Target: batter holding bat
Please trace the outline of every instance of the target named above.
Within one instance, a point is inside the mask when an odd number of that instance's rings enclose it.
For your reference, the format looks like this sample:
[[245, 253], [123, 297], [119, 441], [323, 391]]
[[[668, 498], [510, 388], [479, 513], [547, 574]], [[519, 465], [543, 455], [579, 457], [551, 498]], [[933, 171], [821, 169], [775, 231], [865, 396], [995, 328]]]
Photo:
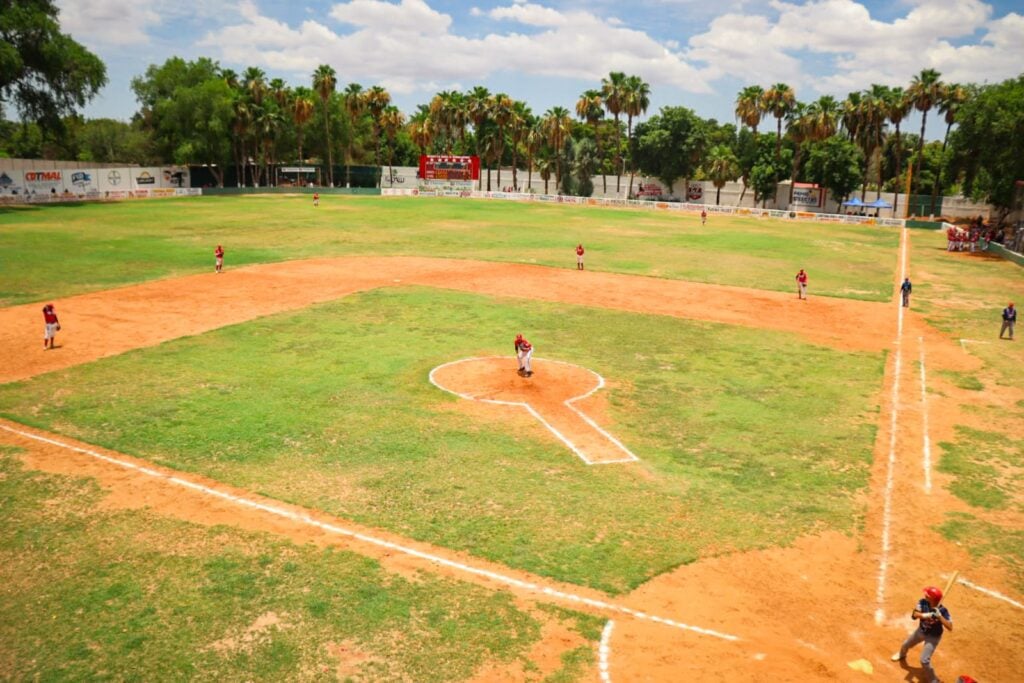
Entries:
[[[931, 665], [931, 660], [935, 650], [938, 646], [945, 630], [952, 631], [953, 625], [950, 613], [941, 603], [944, 594], [943, 590], [933, 586], [923, 588], [924, 596], [917, 604], [912, 613], [912, 619], [920, 621], [919, 626], [906, 639], [897, 653], [892, 656], [892, 661], [904, 661], [910, 648], [920, 643], [925, 643], [920, 656], [920, 663], [927, 676], [926, 681], [937, 683], [939, 679]], [[956, 577], [955, 573], [947, 585], [946, 593]]]

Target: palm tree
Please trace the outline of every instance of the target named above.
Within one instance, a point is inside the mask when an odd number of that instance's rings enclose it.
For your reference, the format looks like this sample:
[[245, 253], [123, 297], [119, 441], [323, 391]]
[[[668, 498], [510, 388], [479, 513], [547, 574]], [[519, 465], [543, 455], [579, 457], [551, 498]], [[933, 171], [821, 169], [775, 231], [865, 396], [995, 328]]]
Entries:
[[[482, 86], [476, 86], [466, 97], [467, 111], [468, 117], [473, 123], [476, 140], [476, 154], [483, 158], [481, 147], [483, 143], [483, 128], [489, 116], [491, 95], [488, 89]], [[481, 174], [479, 181], [479, 189], [483, 190], [483, 175]]]
[[518, 187], [517, 167], [519, 147], [531, 127], [533, 118], [532, 112], [524, 102], [516, 100], [513, 105], [512, 115], [509, 120], [509, 127], [511, 136], [512, 152], [513, 186], [514, 191], [518, 191]]
[[549, 194], [549, 181], [551, 177], [552, 165], [553, 165], [551, 159], [547, 156], [542, 156], [538, 161], [537, 165], [539, 173], [544, 182], [544, 188], [545, 186], [544, 195]]
[[232, 132], [238, 144], [237, 177], [238, 187], [246, 186], [246, 140], [250, 134], [252, 121], [252, 111], [249, 103], [246, 98], [242, 96], [241, 92], [237, 90], [232, 103], [233, 116], [232, 123]]
[[717, 145], [709, 151], [708, 159], [709, 163], [707, 173], [716, 188], [716, 205], [720, 205], [720, 194], [721, 190], [727, 182], [737, 179], [741, 174], [738, 160], [732, 150], [727, 145]]
[[[764, 90], [760, 86], [752, 85], [744, 88], [738, 94], [735, 106], [735, 114], [739, 122], [750, 127], [756, 146], [758, 134], [758, 127], [765, 113], [764, 104]], [[745, 174], [742, 176], [743, 186], [739, 201], [741, 204], [747, 188], [747, 178]]]
[[295, 89], [291, 103], [290, 111], [296, 130], [298, 153], [298, 158], [300, 163], [304, 161], [303, 150], [303, 137], [304, 127], [311, 118], [313, 113], [314, 106], [313, 93], [310, 89], [300, 86]]
[[[956, 121], [956, 116], [960, 107], [968, 100], [968, 90], [960, 84], [948, 84], [943, 89], [938, 105], [939, 112], [944, 114], [944, 119], [947, 125], [943, 140], [941, 160], [945, 161], [945, 153], [951, 128]], [[940, 165], [939, 171], [936, 175], [936, 179], [933, 184], [930, 214], [935, 214], [938, 194], [942, 180], [942, 165]]]
[[454, 91], [443, 91], [434, 95], [428, 107], [432, 127], [436, 135], [443, 138], [445, 154], [451, 155], [454, 138], [454, 127], [452, 119], [452, 110], [450, 104]]
[[[876, 150], [880, 149], [886, 121], [885, 109], [883, 105], [884, 86], [873, 84], [871, 90], [863, 91], [857, 101], [857, 113], [858, 131], [855, 137], [864, 152], [864, 170], [863, 174], [861, 200], [865, 199], [871, 160]], [[878, 197], [880, 197], [881, 173], [879, 159], [879, 184]]]
[[544, 140], [543, 125], [543, 119], [534, 118], [526, 134], [526, 140], [525, 144], [528, 160], [528, 188], [532, 188], [532, 174], [534, 166], [534, 159], [541, 148]]
[[313, 89], [318, 93], [323, 107], [326, 147], [328, 162], [328, 182], [330, 186], [334, 187], [333, 170], [333, 156], [330, 138], [330, 101], [336, 87], [336, 74], [333, 68], [323, 63], [315, 71], [312, 77]]
[[[883, 98], [883, 105], [888, 121], [894, 125], [895, 131], [896, 155], [896, 167], [897, 179], [902, 172], [902, 142], [900, 128], [900, 124], [906, 117], [912, 104], [903, 89], [898, 87], [890, 87]], [[894, 198], [893, 207], [894, 216], [898, 207], [899, 187], [897, 187]]]
[[389, 184], [393, 184], [393, 158], [395, 138], [404, 125], [405, 121], [405, 117], [395, 106], [389, 106], [381, 113], [381, 124], [384, 132], [389, 142], [388, 152], [389, 172]]
[[790, 86], [784, 83], [776, 83], [764, 93], [764, 109], [777, 119], [777, 139], [775, 157], [777, 162], [780, 155], [782, 134], [781, 132], [782, 120], [793, 107], [796, 101], [794, 92]]
[[430, 110], [428, 106], [420, 105], [417, 113], [410, 119], [409, 128], [409, 133], [412, 140], [419, 148], [421, 155], [426, 155], [435, 135], [435, 124], [430, 115]]
[[282, 110], [286, 108], [290, 98], [291, 92], [284, 80], [280, 78], [276, 78], [271, 80], [268, 87], [271, 96]]
[[544, 117], [544, 130], [547, 141], [555, 156], [556, 188], [561, 186], [562, 174], [561, 168], [562, 150], [566, 139], [571, 132], [572, 120], [568, 110], [560, 106], [549, 108]]
[[795, 150], [792, 167], [789, 197], [789, 203], [792, 203], [796, 180], [802, 156], [804, 142], [813, 139], [816, 131], [817, 121], [816, 105], [810, 105], [797, 101], [787, 115], [787, 131], [794, 144]]
[[[582, 94], [576, 104], [575, 110], [578, 117], [592, 127], [597, 151], [597, 157], [599, 161], [603, 159], [599, 129], [599, 124], [604, 115], [604, 107], [601, 90], [589, 89]], [[607, 194], [607, 179], [602, 170], [603, 192]]]
[[495, 154], [497, 158], [497, 186], [502, 188], [500, 174], [505, 145], [505, 129], [513, 115], [514, 103], [510, 97], [503, 93], [498, 93], [490, 101], [490, 117], [497, 126], [497, 132], [495, 140]]
[[343, 92], [344, 102], [344, 107], [349, 119], [349, 134], [346, 140], [345, 158], [346, 174], [346, 187], [350, 187], [351, 175], [352, 148], [356, 133], [357, 124], [366, 106], [364, 89], [360, 84], [352, 82], [347, 85]]
[[627, 140], [630, 147], [630, 180], [628, 190], [628, 195], [632, 195], [632, 190], [635, 171], [635, 165], [632, 159], [632, 128], [633, 118], [645, 113], [650, 103], [650, 86], [638, 76], [630, 76], [626, 78], [625, 100], [624, 104], [627, 117]]
[[917, 187], [920, 180], [920, 173], [923, 156], [923, 149], [925, 137], [927, 114], [937, 103], [940, 99], [943, 85], [940, 80], [941, 74], [933, 69], [924, 69], [918, 75], [914, 76], [907, 92], [908, 97], [913, 106], [922, 113], [922, 121], [916, 161], [912, 182], [912, 187]]
[[381, 139], [381, 132], [384, 125], [383, 117], [391, 102], [391, 97], [387, 90], [381, 86], [377, 85], [371, 87], [365, 94], [365, 105], [370, 114], [373, 125], [375, 142], [375, 165], [379, 167], [380, 163], [379, 158]]
[[248, 67], [243, 74], [243, 87], [249, 95], [253, 103], [257, 105], [261, 105], [264, 96], [267, 92], [268, 88], [266, 81], [266, 74], [260, 69], [256, 67]]
[[609, 113], [613, 115], [615, 128], [615, 169], [617, 178], [616, 187], [617, 194], [621, 191], [621, 130], [619, 124], [619, 116], [625, 109], [625, 89], [626, 77], [623, 72], [610, 72], [608, 77], [601, 80], [601, 92], [605, 107]]

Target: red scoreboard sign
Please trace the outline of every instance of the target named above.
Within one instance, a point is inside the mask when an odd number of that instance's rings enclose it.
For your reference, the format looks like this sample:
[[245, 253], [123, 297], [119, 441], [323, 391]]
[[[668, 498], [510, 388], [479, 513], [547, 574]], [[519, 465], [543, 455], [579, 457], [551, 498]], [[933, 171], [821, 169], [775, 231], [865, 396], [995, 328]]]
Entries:
[[478, 156], [455, 156], [433, 155], [421, 155], [419, 163], [419, 171], [420, 179], [428, 181], [467, 181], [478, 180], [480, 176], [480, 164]]

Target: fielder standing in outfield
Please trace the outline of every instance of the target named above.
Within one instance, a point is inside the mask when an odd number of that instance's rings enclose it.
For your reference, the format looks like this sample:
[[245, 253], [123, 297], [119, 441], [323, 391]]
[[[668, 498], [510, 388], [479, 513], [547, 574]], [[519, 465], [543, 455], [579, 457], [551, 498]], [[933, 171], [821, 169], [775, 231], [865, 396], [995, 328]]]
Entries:
[[937, 683], [938, 679], [931, 665], [931, 658], [940, 641], [945, 630], [952, 631], [953, 626], [951, 616], [948, 610], [940, 604], [943, 596], [942, 590], [932, 585], [923, 589], [925, 597], [918, 602], [911, 615], [913, 620], [920, 620], [919, 627], [914, 630], [903, 643], [899, 651], [891, 657], [892, 661], [905, 661], [909, 649], [921, 642], [925, 643], [920, 656], [920, 663], [927, 675], [926, 683]]
[[1013, 340], [1014, 330], [1017, 313], [1012, 302], [1002, 311], [1002, 324], [999, 338], [1004, 339], [1004, 334], [1008, 329], [1009, 333], [1009, 340]]
[[585, 251], [581, 243], [579, 243], [576, 248], [577, 266], [577, 270], [584, 270], [584, 255]]
[[319, 193], [314, 193], [313, 198], [313, 203], [314, 207], [318, 207], [319, 205]]
[[519, 365], [518, 374], [524, 377], [532, 377], [532, 358], [533, 348], [530, 342], [524, 338], [522, 334], [517, 334], [515, 339], [514, 346]]
[[807, 296], [806, 297], [808, 277], [803, 268], [801, 269], [795, 277], [798, 287], [798, 298], [801, 299], [806, 300]]
[[900, 288], [902, 299], [902, 307], [909, 307], [909, 303], [910, 297], [912, 290], [912, 285], [909, 278], [905, 278]]
[[700, 213], [702, 225], [706, 224], [707, 217], [707, 213], [705, 209], [702, 209], [701, 214]]
[[224, 251], [221, 245], [217, 245], [215, 252], [215, 272], [220, 273], [222, 272], [224, 257]]
[[53, 349], [55, 346], [55, 335], [61, 328], [58, 318], [55, 312], [54, 305], [50, 303], [44, 306], [42, 310], [44, 317], [44, 349]]

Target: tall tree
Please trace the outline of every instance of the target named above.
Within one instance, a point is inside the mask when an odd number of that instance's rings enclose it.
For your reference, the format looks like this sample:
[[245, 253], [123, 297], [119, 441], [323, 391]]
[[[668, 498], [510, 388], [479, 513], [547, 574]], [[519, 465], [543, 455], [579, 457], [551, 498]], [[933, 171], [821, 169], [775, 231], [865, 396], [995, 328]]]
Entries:
[[710, 150], [706, 161], [707, 165], [706, 171], [716, 190], [716, 205], [720, 205], [720, 192], [727, 182], [735, 180], [740, 177], [741, 173], [738, 160], [732, 150], [727, 145], [717, 145]]
[[[755, 144], [758, 136], [758, 127], [766, 112], [764, 98], [765, 93], [762, 87], [753, 84], [742, 89], [738, 94], [735, 106], [735, 112], [737, 120], [750, 128]], [[741, 177], [744, 188], [739, 199], [741, 203], [746, 191], [749, 168], [752, 167], [752, 158], [750, 165], [744, 164], [740, 167], [745, 170]]]
[[907, 91], [908, 97], [915, 108], [922, 113], [922, 120], [912, 187], [918, 188], [925, 139], [926, 125], [928, 112], [939, 102], [943, 87], [940, 73], [933, 69], [925, 69], [914, 77]]
[[296, 131], [298, 154], [298, 160], [300, 164], [304, 162], [303, 147], [303, 136], [305, 126], [312, 117], [314, 108], [313, 92], [308, 88], [301, 86], [295, 89], [290, 105], [290, 112]]
[[344, 104], [345, 111], [348, 116], [349, 126], [349, 133], [346, 139], [345, 154], [346, 178], [346, 187], [350, 187], [351, 179], [352, 148], [358, 122], [366, 107], [365, 92], [360, 84], [352, 82], [347, 85], [343, 92]]
[[636, 168], [632, 158], [632, 126], [634, 117], [639, 116], [646, 112], [650, 102], [650, 86], [638, 76], [630, 76], [626, 78], [625, 89], [625, 100], [624, 105], [627, 116], [627, 140], [631, 146], [630, 161], [630, 179], [628, 189], [628, 195], [632, 195], [633, 182]]
[[626, 103], [625, 98], [626, 75], [622, 72], [610, 72], [608, 77], [601, 80], [601, 91], [605, 108], [614, 118], [615, 142], [615, 170], [617, 178], [616, 183], [616, 193], [621, 192], [621, 171], [622, 163], [621, 154], [622, 146], [621, 139], [620, 116], [625, 110]]
[[107, 82], [105, 65], [99, 58], [60, 30], [58, 4], [50, 0], [0, 0], [0, 111], [8, 104], [13, 105], [23, 120], [36, 122], [44, 131], [59, 132], [63, 130], [63, 119], [88, 103]]
[[519, 149], [530, 129], [534, 118], [530, 109], [524, 102], [515, 100], [509, 121], [509, 125], [512, 148], [512, 158], [513, 188], [515, 192], [519, 190], [517, 171]]
[[420, 105], [420, 110], [410, 119], [409, 126], [409, 134], [411, 139], [418, 147], [421, 155], [426, 155], [428, 152], [436, 131], [434, 121], [431, 116], [429, 108]]
[[[576, 102], [575, 110], [578, 117], [592, 127], [594, 136], [597, 157], [600, 161], [603, 157], [599, 129], [599, 125], [604, 113], [604, 107], [601, 90], [589, 89], [584, 92]], [[602, 171], [603, 192], [607, 194], [607, 181], [606, 176]]]
[[327, 64], [321, 64], [315, 71], [312, 77], [313, 89], [318, 93], [323, 107], [325, 134], [325, 140], [328, 163], [328, 182], [330, 186], [334, 187], [333, 166], [333, 154], [330, 135], [331, 109], [330, 103], [337, 83], [335, 70]]
[[796, 103], [795, 93], [789, 85], [784, 83], [776, 83], [764, 93], [764, 107], [767, 112], [772, 114], [777, 120], [777, 135], [775, 156], [777, 161], [781, 152], [782, 130], [782, 121]]
[[841, 135], [836, 135], [812, 145], [806, 167], [808, 173], [813, 181], [828, 189], [834, 201], [840, 203], [857, 187], [860, 177], [862, 153], [858, 146]]
[[395, 141], [399, 131], [403, 128], [405, 121], [404, 115], [399, 111], [397, 107], [388, 105], [381, 114], [381, 123], [383, 131], [389, 142], [388, 149], [389, 177], [389, 184], [393, 182], [394, 175], [393, 170], [393, 161]]
[[960, 108], [966, 101], [968, 97], [968, 90], [960, 84], [948, 84], [943, 88], [938, 105], [939, 112], [943, 114], [947, 125], [943, 140], [942, 151], [943, 164], [936, 173], [936, 178], [933, 183], [930, 214], [935, 215], [937, 208], [938, 196], [942, 183], [942, 176], [945, 160], [946, 150], [951, 128], [956, 121], [956, 117]]
[[490, 108], [490, 118], [496, 124], [495, 153], [497, 160], [497, 186], [501, 188], [501, 167], [506, 141], [506, 129], [513, 114], [514, 104], [513, 100], [505, 93], [498, 93], [491, 99]]
[[639, 168], [643, 173], [657, 177], [667, 185], [671, 193], [676, 180], [690, 178], [698, 167], [706, 145], [707, 125], [692, 110], [682, 107], [663, 107], [658, 114], [637, 126], [636, 158]]
[[[490, 105], [491, 95], [488, 89], [482, 86], [475, 86], [466, 97], [467, 113], [473, 124], [477, 155], [482, 158], [486, 157], [482, 149], [485, 139], [483, 128], [487, 122], [490, 111]], [[479, 180], [478, 189], [483, 190], [483, 174]]]
[[[912, 105], [907, 95], [901, 87], [890, 87], [883, 98], [883, 105], [888, 121], [894, 125], [896, 163], [896, 179], [903, 173], [902, 160], [902, 140], [900, 128], [902, 122], [907, 116]], [[900, 189], [897, 185], [893, 205], [894, 216], [898, 208]]]
[[370, 114], [373, 125], [375, 144], [375, 165], [379, 167], [380, 163], [379, 156], [380, 156], [381, 134], [385, 124], [384, 118], [384, 114], [388, 109], [391, 103], [391, 97], [387, 90], [381, 86], [375, 85], [366, 91], [365, 98], [366, 108]]
[[563, 149], [566, 139], [570, 136], [572, 125], [572, 120], [569, 112], [565, 107], [557, 106], [549, 109], [544, 116], [544, 129], [547, 141], [554, 155], [555, 167], [556, 186], [560, 186], [562, 178], [562, 165]]
[[[528, 181], [527, 185], [528, 189], [532, 190], [532, 175], [534, 167], [534, 161], [544, 142], [543, 119], [535, 118], [525, 136], [525, 145], [527, 154], [528, 166]], [[547, 187], [544, 188], [546, 193]]]

